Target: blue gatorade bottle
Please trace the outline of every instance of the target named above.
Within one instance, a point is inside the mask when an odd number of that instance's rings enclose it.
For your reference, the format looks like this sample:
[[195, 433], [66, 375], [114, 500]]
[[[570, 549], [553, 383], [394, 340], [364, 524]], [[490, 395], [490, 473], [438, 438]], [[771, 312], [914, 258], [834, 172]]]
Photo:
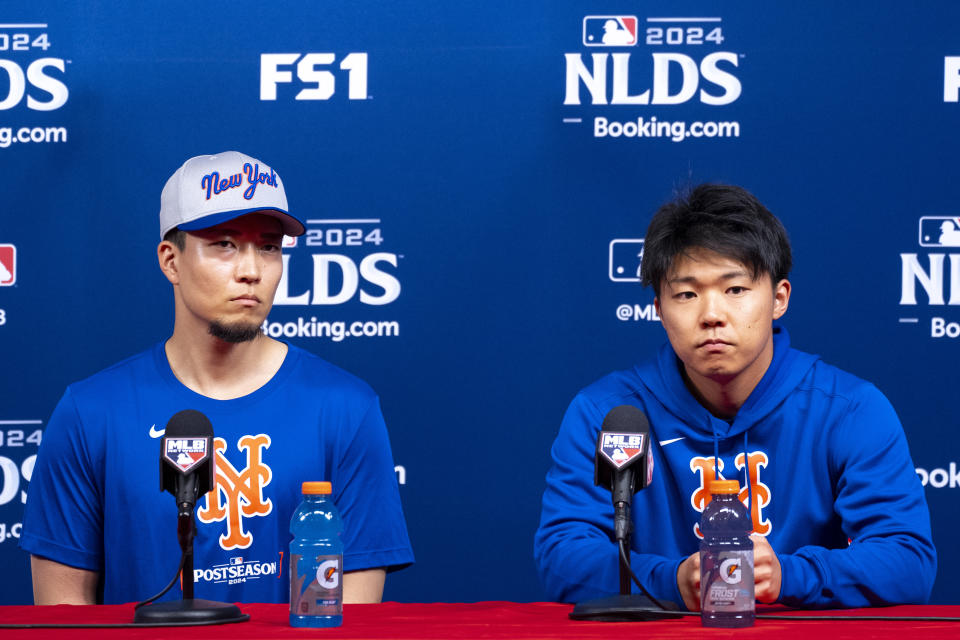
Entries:
[[740, 488], [737, 480], [721, 480], [710, 483], [711, 500], [702, 511], [701, 530], [704, 537], [700, 544], [700, 576], [701, 618], [702, 626], [731, 628], [753, 626], [755, 618], [755, 598], [753, 564], [753, 542], [749, 537], [753, 527], [746, 509], [738, 497]]
[[303, 482], [302, 487], [303, 500], [293, 514], [289, 528], [294, 537], [290, 544], [290, 625], [296, 627], [332, 627], [341, 625], [343, 596], [342, 577], [343, 550], [341, 538], [343, 527], [338, 511], [332, 500], [331, 482]]

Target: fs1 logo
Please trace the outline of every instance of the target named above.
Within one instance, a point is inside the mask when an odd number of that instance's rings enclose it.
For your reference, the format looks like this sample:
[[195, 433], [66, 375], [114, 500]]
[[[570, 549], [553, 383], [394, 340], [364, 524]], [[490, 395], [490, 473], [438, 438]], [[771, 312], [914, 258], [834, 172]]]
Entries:
[[[0, 58], [0, 111], [17, 107], [26, 99], [26, 108], [37, 111], [50, 111], [58, 109], [67, 102], [69, 92], [63, 78], [68, 60], [52, 57], [42, 57], [27, 61], [18, 61], [11, 59]], [[16, 56], [21, 52], [28, 54], [39, 51], [46, 52], [51, 46], [46, 24], [5, 24], [0, 27], [0, 52], [5, 55]], [[7, 92], [3, 95], [2, 88], [6, 84]]]
[[633, 46], [637, 44], [637, 27], [638, 21], [636, 16], [586, 16], [583, 20], [583, 42], [584, 46], [604, 47], [625, 46]]
[[10, 286], [16, 283], [16, 249], [15, 245], [9, 244], [0, 244], [0, 286]]
[[[647, 22], [653, 25], [647, 28], [643, 38], [650, 51], [649, 56], [631, 52], [591, 53], [587, 59], [583, 53], [565, 53], [566, 68], [564, 105], [580, 105], [582, 101], [581, 89], [586, 89], [591, 105], [677, 105], [698, 98], [701, 103], [715, 106], [731, 104], [741, 96], [742, 86], [734, 71], [739, 62], [739, 55], [728, 51], [715, 51], [703, 54], [703, 48], [711, 44], [720, 45], [724, 40], [719, 18], [648, 18]], [[583, 45], [589, 47], [633, 47], [641, 37], [635, 16], [586, 16], [583, 22]], [[683, 46], [686, 52], [662, 51], [664, 46]], [[649, 69], [649, 74], [642, 84], [637, 80]]]
[[[294, 100], [329, 100], [336, 92], [336, 77], [332, 69], [336, 61], [336, 55], [332, 53], [263, 53], [260, 62], [260, 101], [277, 101], [277, 85], [282, 84], [294, 84], [294, 73], [298, 82], [304, 87], [295, 95]], [[368, 53], [350, 53], [342, 59], [338, 66], [339, 70], [347, 72], [348, 99], [353, 100], [367, 100]]]

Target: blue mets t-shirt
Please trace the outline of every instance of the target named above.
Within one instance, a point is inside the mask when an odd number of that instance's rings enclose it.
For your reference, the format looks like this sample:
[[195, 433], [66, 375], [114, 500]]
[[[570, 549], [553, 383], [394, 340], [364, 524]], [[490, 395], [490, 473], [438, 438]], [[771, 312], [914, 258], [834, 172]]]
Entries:
[[[191, 391], [176, 379], [168, 363], [162, 342], [153, 348], [67, 388], [45, 430], [28, 493], [21, 547], [30, 553], [72, 566], [104, 573], [104, 603], [142, 601], [160, 591], [175, 574], [180, 556], [177, 534], [177, 511], [174, 496], [159, 490], [159, 457], [163, 431], [171, 416], [187, 408], [205, 413], [214, 427], [215, 487], [197, 502], [194, 569], [195, 597], [226, 602], [285, 602], [289, 599], [288, 572], [289, 519], [301, 498], [302, 481], [332, 481], [333, 496], [344, 523], [344, 569], [348, 571], [379, 567], [398, 567], [414, 562], [400, 503], [389, 440], [377, 397], [366, 383], [307, 352], [291, 345], [280, 369], [267, 384], [249, 395], [229, 400], [215, 400]], [[181, 598], [178, 585], [164, 599]]]

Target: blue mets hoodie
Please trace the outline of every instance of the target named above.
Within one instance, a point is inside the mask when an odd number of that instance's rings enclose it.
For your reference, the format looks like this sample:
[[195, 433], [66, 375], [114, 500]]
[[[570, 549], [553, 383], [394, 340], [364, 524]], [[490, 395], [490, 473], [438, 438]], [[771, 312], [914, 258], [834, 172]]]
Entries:
[[609, 491], [593, 485], [595, 446], [602, 421], [611, 408], [625, 403], [640, 408], [649, 418], [655, 465], [652, 484], [634, 496], [631, 567], [653, 596], [683, 604], [675, 579], [680, 562], [698, 550], [700, 514], [709, 497], [705, 488], [713, 478], [738, 479], [757, 534], [765, 535], [782, 565], [781, 603], [807, 607], [854, 607], [927, 601], [936, 574], [936, 553], [932, 542], [928, 509], [899, 420], [887, 399], [872, 385], [792, 347], [785, 329], [774, 327], [774, 360], [731, 423], [714, 416], [691, 395], [681, 377], [679, 360], [667, 343], [654, 360], [604, 377], [579, 393], [570, 405], [553, 446], [534, 551], [540, 576], [550, 599], [572, 602], [619, 593], [617, 553], [612, 531], [613, 509]]

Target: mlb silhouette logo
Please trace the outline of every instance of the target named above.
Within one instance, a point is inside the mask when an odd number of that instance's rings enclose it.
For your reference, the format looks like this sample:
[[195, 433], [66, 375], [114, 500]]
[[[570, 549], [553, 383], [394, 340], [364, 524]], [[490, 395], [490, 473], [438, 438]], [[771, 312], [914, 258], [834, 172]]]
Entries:
[[282, 241], [282, 248], [293, 248], [297, 246], [297, 237], [293, 237], [284, 235]]
[[920, 217], [919, 226], [919, 245], [925, 247], [960, 247], [960, 217], [930, 216]]
[[16, 247], [11, 244], [0, 244], [0, 286], [10, 286], [16, 283]]
[[583, 42], [584, 46], [605, 47], [636, 46], [637, 42], [638, 21], [636, 16], [610, 15], [606, 16], [586, 16], [583, 20]]
[[644, 247], [644, 239], [615, 239], [610, 242], [609, 249], [609, 278], [615, 282], [641, 282], [640, 273]]

